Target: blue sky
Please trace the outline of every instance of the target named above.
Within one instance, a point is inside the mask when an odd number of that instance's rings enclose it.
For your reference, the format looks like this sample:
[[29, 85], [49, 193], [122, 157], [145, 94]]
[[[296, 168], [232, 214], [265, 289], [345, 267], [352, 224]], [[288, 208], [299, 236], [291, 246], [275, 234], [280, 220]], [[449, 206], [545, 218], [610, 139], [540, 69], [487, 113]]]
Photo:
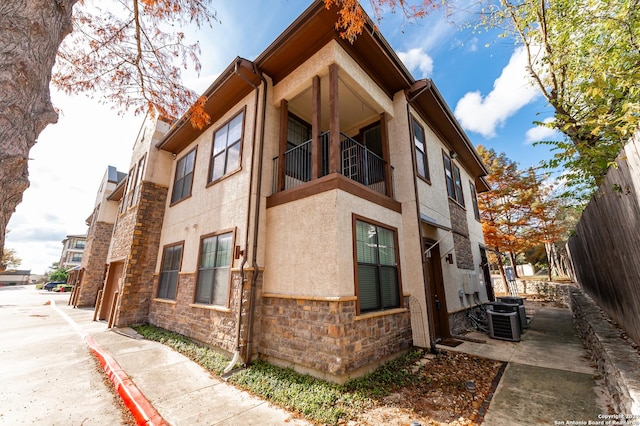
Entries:
[[[416, 78], [432, 78], [474, 145], [480, 144], [505, 154], [525, 168], [551, 157], [547, 147], [531, 145], [533, 141], [555, 137], [545, 129], [535, 127], [533, 121], [542, 121], [553, 116], [543, 97], [527, 81], [522, 52], [509, 39], [499, 38], [497, 32], [476, 32], [458, 27], [464, 19], [461, 15], [445, 18], [442, 13], [435, 13], [414, 24], [404, 23], [398, 14], [384, 14], [379, 30]], [[46, 128], [31, 152], [29, 167], [31, 183], [9, 224], [6, 246], [15, 250], [22, 261], [21, 269], [31, 269], [33, 273], [42, 273], [60, 257], [63, 238], [69, 234], [81, 234], [87, 231], [85, 220], [92, 212], [98, 187], [109, 164], [127, 172], [132, 147], [143, 119], [126, 113], [120, 116], [108, 106], [82, 96], [71, 97], [52, 91], [52, 101], [61, 111], [59, 122]], [[212, 3], [220, 21], [209, 28], [189, 30], [189, 36], [200, 41], [202, 69], [199, 76], [187, 71], [184, 75], [186, 85], [201, 93], [236, 56], [254, 60], [311, 2], [307, 0], [285, 0], [255, 1], [221, 0]]]

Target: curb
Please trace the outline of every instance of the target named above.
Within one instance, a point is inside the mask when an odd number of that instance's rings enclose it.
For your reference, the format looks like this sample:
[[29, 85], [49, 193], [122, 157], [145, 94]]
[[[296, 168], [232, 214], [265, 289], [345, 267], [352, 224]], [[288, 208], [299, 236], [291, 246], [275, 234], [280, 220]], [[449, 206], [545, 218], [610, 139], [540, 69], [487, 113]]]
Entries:
[[92, 354], [96, 357], [121, 398], [134, 417], [137, 425], [154, 426], [168, 426], [168, 424], [161, 416], [128, 376], [114, 358], [109, 353], [99, 346], [91, 336], [85, 336], [84, 339], [88, 345]]

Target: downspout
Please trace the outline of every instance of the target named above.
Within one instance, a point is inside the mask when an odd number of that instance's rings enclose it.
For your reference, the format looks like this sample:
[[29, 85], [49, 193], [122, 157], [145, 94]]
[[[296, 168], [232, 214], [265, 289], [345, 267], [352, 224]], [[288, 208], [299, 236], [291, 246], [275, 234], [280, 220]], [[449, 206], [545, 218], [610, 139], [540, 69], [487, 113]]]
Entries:
[[[239, 301], [238, 311], [236, 321], [235, 351], [230, 362], [224, 369], [224, 373], [231, 371], [238, 361], [240, 357], [241, 341], [241, 323], [243, 300], [243, 295], [244, 283], [246, 279], [245, 268], [249, 251], [249, 231], [251, 215], [251, 207], [253, 184], [253, 174], [255, 155], [252, 159], [250, 169], [250, 179], [248, 193], [248, 203], [245, 230], [245, 240], [243, 254], [243, 258], [240, 267], [240, 284], [238, 297]], [[238, 71], [238, 62], [236, 62], [234, 69], [235, 73], [256, 89], [255, 98], [255, 108], [252, 141], [256, 141], [259, 93], [256, 86]]]
[[[252, 265], [254, 271], [251, 282], [251, 290], [249, 302], [249, 329], [247, 338], [246, 355], [243, 360], [243, 364], [247, 364], [250, 359], [250, 345], [253, 326], [255, 299], [255, 290], [257, 279], [257, 264], [256, 260], [257, 248], [257, 237], [260, 203], [262, 172], [262, 155], [264, 143], [264, 136], [266, 109], [266, 92], [267, 84], [266, 80], [254, 64], [254, 72], [261, 77], [263, 85], [262, 119], [260, 137], [260, 147], [257, 159], [258, 161], [258, 172], [256, 198], [256, 209], [254, 235], [254, 242], [252, 254]], [[236, 320], [236, 338], [235, 343], [236, 349], [232, 359], [224, 370], [224, 374], [230, 372], [240, 359], [241, 341], [241, 325], [244, 288], [244, 283], [246, 279], [246, 274], [245, 269], [248, 257], [250, 245], [249, 240], [251, 221], [251, 215], [254, 167], [256, 159], [255, 151], [254, 149], [250, 170], [250, 180], [248, 192], [248, 202], [246, 222], [246, 231], [243, 255], [243, 259], [240, 266], [240, 276], [241, 282], [238, 295], [239, 303], [239, 307]], [[245, 77], [238, 69], [237, 61], [233, 71], [255, 89], [255, 103], [256, 107], [254, 115], [254, 122], [252, 139], [255, 143], [257, 133], [258, 121], [259, 87]]]
[[254, 63], [254, 72], [262, 79], [263, 91], [260, 143], [260, 147], [258, 159], [258, 171], [255, 210], [255, 218], [253, 242], [252, 261], [253, 271], [251, 285], [249, 317], [246, 350], [246, 357], [243, 362], [246, 364], [251, 360], [251, 349], [253, 330], [255, 306], [255, 302], [258, 274], [257, 254], [258, 246], [258, 235], [260, 215], [261, 197], [261, 190], [263, 170], [263, 156], [265, 137], [265, 128], [267, 97], [267, 82], [264, 76]]
[[[421, 258], [423, 274], [423, 282], [427, 283], [427, 277], [425, 261], [425, 255], [426, 251], [424, 245], [424, 240], [422, 226], [420, 218], [420, 201], [418, 187], [418, 181], [417, 174], [414, 169], [413, 173], [414, 183], [414, 189], [416, 204], [416, 212], [418, 224], [418, 229], [419, 241], [421, 249]], [[434, 326], [434, 319], [432, 310], [430, 307], [432, 296], [428, 282], [425, 286], [426, 307], [428, 323], [430, 346], [431, 353], [439, 353], [434, 338], [435, 331]], [[430, 81], [426, 85], [410, 98], [407, 98], [407, 106], [406, 104], [408, 124], [411, 132], [413, 134], [412, 127], [410, 104], [425, 91], [431, 87]], [[416, 163], [415, 150], [412, 146], [411, 153], [414, 166]], [[430, 250], [435, 244], [429, 248]]]

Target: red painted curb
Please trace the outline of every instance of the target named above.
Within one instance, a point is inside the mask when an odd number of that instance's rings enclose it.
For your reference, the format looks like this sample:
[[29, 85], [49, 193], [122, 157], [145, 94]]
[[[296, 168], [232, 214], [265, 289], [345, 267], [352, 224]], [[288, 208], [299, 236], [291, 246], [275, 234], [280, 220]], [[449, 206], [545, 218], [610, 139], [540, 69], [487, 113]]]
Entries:
[[116, 389], [121, 398], [132, 414], [136, 421], [137, 425], [152, 426], [168, 426], [168, 424], [160, 415], [124, 371], [113, 357], [99, 346], [91, 336], [85, 336], [85, 340], [94, 356], [96, 357]]

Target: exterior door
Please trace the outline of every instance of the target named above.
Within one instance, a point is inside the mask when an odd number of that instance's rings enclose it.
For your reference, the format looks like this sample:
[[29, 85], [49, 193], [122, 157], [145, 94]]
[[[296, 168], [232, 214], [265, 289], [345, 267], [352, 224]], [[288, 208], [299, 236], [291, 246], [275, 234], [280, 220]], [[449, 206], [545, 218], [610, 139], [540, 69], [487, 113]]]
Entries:
[[[429, 308], [433, 314], [432, 317], [434, 322], [433, 327], [435, 335], [433, 339], [437, 341], [444, 338], [450, 337], [448, 314], [442, 269], [440, 256], [439, 243], [428, 251], [431, 252], [426, 255], [426, 264], [428, 285], [430, 290]], [[431, 247], [436, 241], [425, 240], [425, 247]]]
[[124, 262], [115, 262], [110, 264], [103, 293], [103, 297], [98, 318], [100, 320], [104, 320], [108, 319], [109, 314], [111, 311], [114, 301], [114, 295], [119, 290], [124, 268]]
[[480, 249], [482, 270], [486, 289], [487, 295], [489, 301], [495, 301], [495, 295], [493, 289], [488, 259], [487, 254], [485, 249], [481, 247]]

